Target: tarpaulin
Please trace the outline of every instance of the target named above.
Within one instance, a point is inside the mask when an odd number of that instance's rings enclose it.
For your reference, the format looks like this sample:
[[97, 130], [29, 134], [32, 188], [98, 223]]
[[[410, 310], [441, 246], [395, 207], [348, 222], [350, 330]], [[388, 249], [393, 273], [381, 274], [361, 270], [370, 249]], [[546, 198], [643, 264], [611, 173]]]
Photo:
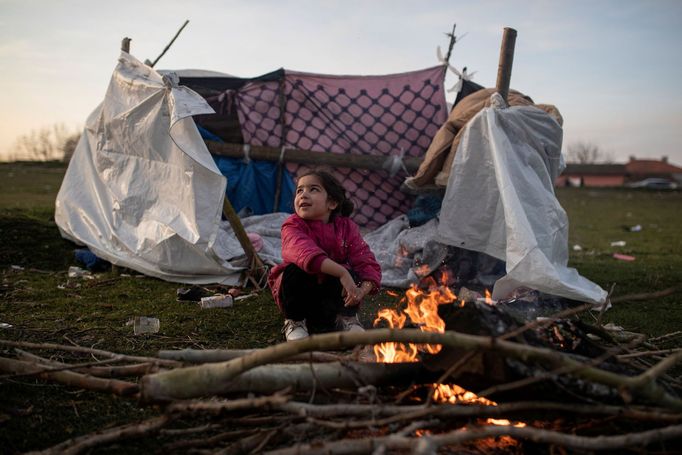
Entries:
[[608, 295], [601, 287], [579, 275], [575, 269], [568, 267], [568, 218], [555, 196], [553, 182], [563, 169], [563, 161], [561, 153], [562, 130], [559, 124], [545, 112], [533, 106], [505, 107], [499, 94], [494, 94], [492, 106], [481, 110], [466, 126], [452, 166], [438, 226], [438, 239], [447, 244], [484, 253], [505, 261], [507, 275], [496, 282], [493, 292], [493, 299], [504, 298], [517, 287], [524, 286], [554, 295], [588, 302], [603, 303]]
[[71, 160], [56, 200], [55, 220], [64, 237], [88, 246], [97, 256], [116, 264], [167, 280], [191, 283], [236, 283], [241, 269], [220, 258], [214, 250], [217, 238], [225, 233], [220, 227], [223, 198], [225, 194], [226, 180], [220, 173], [199, 134], [191, 116], [213, 112], [204, 99], [187, 88], [177, 86], [177, 79], [172, 75], [162, 76], [123, 51], [108, 87], [105, 99], [88, 118], [83, 134]]

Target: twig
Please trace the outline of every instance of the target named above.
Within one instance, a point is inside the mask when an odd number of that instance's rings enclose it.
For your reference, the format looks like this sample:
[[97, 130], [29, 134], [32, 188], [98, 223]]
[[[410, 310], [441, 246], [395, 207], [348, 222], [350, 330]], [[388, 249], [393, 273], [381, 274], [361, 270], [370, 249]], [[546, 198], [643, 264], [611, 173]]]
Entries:
[[558, 432], [530, 427], [521, 428], [512, 426], [467, 426], [449, 433], [412, 438], [392, 435], [384, 437], [357, 439], [352, 440], [348, 439], [311, 445], [305, 444], [283, 449], [265, 452], [270, 455], [290, 455], [302, 453], [311, 454], [337, 454], [370, 453], [380, 445], [385, 445], [388, 450], [410, 450], [414, 453], [423, 454], [435, 453], [438, 448], [491, 437], [508, 436], [519, 439], [526, 439], [538, 443], [553, 444], [574, 449], [593, 450], [602, 450], [638, 446], [643, 447], [652, 443], [676, 438], [682, 436], [682, 425], [675, 425], [664, 428], [615, 436], [602, 436], [592, 437], [571, 435]]
[[160, 430], [160, 434], [164, 435], [173, 436], [181, 436], [209, 431], [221, 428], [223, 425], [215, 424], [206, 424], [200, 426], [188, 428], [176, 429], [164, 429]]
[[507, 340], [515, 337], [529, 330], [533, 329], [546, 327], [560, 319], [563, 319], [568, 317], [586, 311], [594, 306], [591, 304], [586, 304], [577, 307], [564, 310], [546, 318], [533, 320], [516, 329], [501, 335], [497, 338], [500, 340]]
[[246, 437], [251, 436], [255, 433], [259, 433], [259, 431], [251, 429], [252, 430], [244, 430], [228, 431], [217, 434], [210, 437], [198, 439], [187, 439], [168, 444], [164, 446], [164, 449], [169, 450], [179, 450], [197, 447], [214, 447], [219, 443], [225, 441], [230, 441], [235, 440], [239, 441]]
[[671, 422], [682, 422], [682, 414], [654, 408], [641, 408], [604, 405], [592, 405], [561, 403], [542, 401], [530, 401], [499, 404], [498, 406], [487, 405], [451, 404], [433, 405], [429, 407], [422, 405], [403, 406], [391, 405], [343, 404], [315, 405], [299, 402], [289, 402], [273, 406], [279, 411], [286, 412], [296, 416], [304, 416], [315, 419], [352, 417], [372, 415], [384, 418], [378, 420], [374, 418], [362, 421], [346, 419], [341, 423], [335, 422], [329, 426], [339, 429], [364, 427], [372, 425], [381, 426], [406, 420], [420, 419], [426, 416], [454, 418], [479, 417], [507, 417], [511, 414], [530, 411], [554, 412], [561, 414], [569, 413], [587, 415], [610, 415], [632, 420]]
[[113, 379], [105, 379], [97, 378], [70, 371], [47, 371], [34, 363], [0, 357], [0, 371], [10, 372], [16, 375], [34, 375], [46, 380], [53, 380], [63, 384], [73, 386], [90, 390], [110, 392], [122, 396], [129, 396], [138, 392], [138, 385], [134, 383]]
[[70, 439], [43, 451], [39, 452], [31, 452], [35, 455], [51, 455], [55, 454], [70, 455], [74, 455], [91, 448], [99, 446], [111, 442], [145, 436], [158, 432], [162, 427], [171, 421], [170, 417], [165, 415], [146, 420], [142, 422], [124, 425]]
[[637, 352], [628, 354], [624, 354], [616, 356], [619, 360], [623, 360], [631, 358], [651, 356], [657, 355], [668, 354], [674, 353], [682, 351], [682, 348], [673, 348], [675, 349], [670, 349], [650, 351]]
[[124, 361], [141, 362], [147, 362], [168, 367], [175, 367], [182, 366], [181, 362], [150, 357], [139, 356], [120, 354], [98, 349], [85, 347], [75, 344], [73, 346], [50, 343], [37, 343], [17, 341], [5, 340], [0, 339], [0, 345], [31, 349], [39, 349], [89, 353], [95, 355], [97, 355]]
[[118, 361], [119, 360], [114, 358], [92, 362], [88, 362], [77, 364], [68, 364], [55, 361], [29, 353], [20, 349], [16, 349], [19, 358], [37, 366], [36, 363], [45, 367], [39, 368], [31, 372], [2, 376], [0, 376], [0, 380], [9, 377], [15, 378], [25, 376], [37, 375], [43, 373], [72, 370], [75, 370], [84, 367], [88, 367], [96, 365], [106, 364]]
[[611, 302], [611, 296], [615, 288], [616, 284], [615, 281], [612, 285], [603, 305], [601, 306], [600, 311], [597, 318], [596, 324], [601, 327], [602, 325], [603, 316], [605, 313]]
[[[593, 366], [598, 365], [614, 355], [616, 350], [620, 350], [620, 346], [609, 350], [596, 358], [588, 359], [587, 363], [564, 367], [549, 371], [533, 376], [526, 377], [519, 380], [504, 384], [497, 384], [477, 393], [480, 396], [486, 397], [496, 393], [512, 390], [530, 385], [542, 381], [546, 380], [559, 375], [573, 372], [580, 368], [587, 366]], [[636, 344], [637, 340], [632, 343]]]
[[166, 408], [166, 412], [184, 414], [207, 413], [217, 415], [226, 412], [248, 409], [266, 407], [284, 404], [289, 400], [288, 396], [280, 394], [275, 394], [270, 396], [229, 400], [199, 401], [179, 401], [169, 404]]
[[152, 64], [149, 66], [153, 68], [163, 55], [167, 52], [179, 35], [189, 22], [189, 20], [186, 20], [168, 44], [163, 50], [159, 56], [151, 63]]
[[664, 297], [673, 294], [679, 290], [680, 290], [681, 286], [674, 286], [669, 288], [649, 293], [638, 293], [619, 296], [611, 298], [611, 303], [616, 303], [628, 301], [649, 300]]
[[80, 364], [68, 364], [52, 360], [15, 348], [19, 359], [32, 360], [44, 364], [49, 365], [54, 368], [46, 371], [56, 371], [73, 369], [78, 372], [94, 376], [107, 378], [140, 376], [158, 371], [158, 366], [148, 363], [118, 366], [105, 367], [95, 366], [104, 363], [110, 363], [119, 359], [112, 359], [93, 362]]
[[248, 453], [262, 453], [262, 448], [265, 447], [276, 433], [281, 429], [277, 428], [266, 432], [263, 436], [264, 431], [259, 431], [256, 433], [242, 439], [222, 450], [215, 452], [215, 455], [233, 455]]
[[[183, 349], [181, 350], [162, 350], [158, 352], [158, 357], [162, 359], [173, 360], [189, 363], [210, 363], [226, 361], [252, 354], [259, 350], [255, 349], [203, 349], [199, 350], [193, 349]], [[291, 357], [287, 361], [295, 361], [334, 362], [343, 360], [347, 356], [324, 352], [311, 352]]]
[[677, 331], [675, 332], [670, 333], [660, 336], [651, 338], [650, 337], [648, 341], [651, 343], [658, 343], [663, 341], [667, 341], [672, 338], [682, 335], [682, 331]]

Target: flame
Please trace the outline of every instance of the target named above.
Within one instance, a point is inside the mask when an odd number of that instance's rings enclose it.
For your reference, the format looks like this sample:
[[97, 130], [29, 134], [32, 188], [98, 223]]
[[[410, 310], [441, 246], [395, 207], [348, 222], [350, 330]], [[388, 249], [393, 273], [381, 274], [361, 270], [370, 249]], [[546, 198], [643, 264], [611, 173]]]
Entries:
[[445, 402], [453, 404], [458, 403], [476, 403], [478, 404], [495, 406], [498, 404], [494, 402], [483, 397], [479, 397], [474, 393], [454, 384], [450, 385], [446, 384], [433, 384], [433, 397], [435, 402]]
[[522, 428], [527, 426], [525, 423], [521, 422], [516, 422], [512, 423], [512, 422], [506, 419], [499, 419], [487, 418], [486, 422], [493, 425], [508, 426], [510, 425], [516, 427]]
[[386, 293], [391, 296], [394, 297], [399, 297], [399, 294], [393, 291], [389, 290], [387, 290]]
[[[456, 302], [458, 297], [447, 286], [439, 285], [430, 277], [423, 281], [429, 289], [425, 291], [414, 285], [406, 291], [407, 305], [403, 312], [390, 309], [383, 309], [379, 311], [374, 322], [374, 327], [383, 320], [387, 322], [390, 328], [403, 328], [408, 316], [413, 324], [417, 325], [422, 331], [443, 333], [445, 329], [445, 323], [438, 314], [438, 305]], [[374, 346], [374, 350], [377, 361], [386, 363], [405, 362], [416, 362], [418, 348], [433, 354], [438, 353], [441, 349], [441, 345], [416, 345], [411, 343], [406, 346], [400, 343], [382, 343]], [[447, 280], [447, 273], [442, 277]]]
[[[492, 406], [498, 406], [496, 402], [479, 396], [474, 393], [454, 384], [433, 384], [433, 397], [436, 402], [456, 404], [461, 403], [478, 404]], [[509, 425], [521, 428], [527, 425], [522, 422], [511, 422], [506, 419], [499, 419], [487, 418], [486, 423], [493, 425], [507, 426]]]
[[[438, 314], [438, 306], [442, 304], [457, 303], [458, 298], [455, 294], [447, 285], [449, 278], [447, 271], [442, 271], [440, 279], [440, 286], [433, 278], [428, 277], [421, 281], [426, 290], [413, 285], [405, 292], [405, 299], [401, 299], [400, 303], [407, 302], [405, 310], [401, 311], [385, 308], [378, 312], [374, 324], [375, 327], [383, 321], [391, 328], [403, 328], [409, 316], [411, 322], [419, 327], [422, 331], [443, 333], [445, 329], [445, 323]], [[410, 362], [417, 362], [418, 349], [422, 349], [432, 354], [438, 353], [441, 349], [441, 345], [420, 345], [389, 342], [375, 345], [374, 350], [377, 361], [387, 363]], [[435, 402], [450, 403], [472, 403], [497, 407], [497, 403], [486, 398], [478, 396], [474, 393], [454, 384], [433, 384], [433, 398]], [[526, 424], [519, 422], [512, 423], [505, 419], [495, 419], [489, 418], [485, 422], [492, 425], [511, 425], [523, 428]], [[485, 294], [485, 302], [490, 305], [494, 304], [490, 291], [486, 289]], [[417, 430], [415, 433], [418, 438], [431, 433], [427, 430]], [[429, 273], [428, 265], [422, 265], [419, 271]], [[465, 306], [465, 298], [459, 302], [460, 307]], [[389, 295], [398, 297], [395, 293], [388, 291]]]

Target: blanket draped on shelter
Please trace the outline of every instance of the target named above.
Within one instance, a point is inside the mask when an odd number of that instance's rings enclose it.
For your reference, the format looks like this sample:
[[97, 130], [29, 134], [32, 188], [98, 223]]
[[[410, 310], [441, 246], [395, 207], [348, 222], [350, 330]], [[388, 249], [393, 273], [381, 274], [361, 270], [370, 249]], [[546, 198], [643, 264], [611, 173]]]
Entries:
[[[409, 210], [409, 197], [398, 190], [405, 176], [395, 175], [399, 165], [389, 169], [402, 157], [421, 157], [447, 115], [443, 83], [445, 67], [437, 66], [428, 69], [399, 74], [376, 76], [333, 76], [304, 73], [285, 70], [252, 81], [206, 99], [219, 114], [236, 108], [244, 144], [282, 148], [284, 157], [288, 148], [342, 154], [369, 154], [387, 157], [386, 171], [372, 171], [341, 168], [334, 171], [358, 206], [353, 219], [363, 227], [376, 227]], [[295, 174], [302, 172], [303, 166], [288, 163], [288, 170]]]
[[88, 118], [83, 134], [72, 158], [56, 200], [55, 220], [64, 237], [87, 246], [98, 256], [118, 265], [126, 266], [146, 274], [172, 281], [196, 283], [222, 282], [228, 284], [238, 282], [240, 269], [218, 257], [214, 249], [218, 237], [226, 234], [220, 228], [222, 205], [227, 180], [220, 173], [199, 134], [191, 116], [213, 112], [203, 98], [185, 87], [179, 87], [173, 75], [162, 76], [123, 51], [108, 88], [105, 99]]
[[562, 130], [559, 124], [548, 114], [536, 107], [524, 106], [501, 108], [505, 103], [496, 92], [491, 107], [484, 108], [467, 124], [453, 162], [438, 226], [439, 240], [447, 244], [484, 253], [505, 261], [507, 274], [496, 282], [493, 292], [493, 299], [505, 298], [514, 289], [523, 286], [554, 295], [587, 302], [602, 303], [608, 294], [596, 284], [579, 275], [575, 269], [568, 267], [568, 217], [555, 197], [553, 183], [564, 167], [561, 154]]

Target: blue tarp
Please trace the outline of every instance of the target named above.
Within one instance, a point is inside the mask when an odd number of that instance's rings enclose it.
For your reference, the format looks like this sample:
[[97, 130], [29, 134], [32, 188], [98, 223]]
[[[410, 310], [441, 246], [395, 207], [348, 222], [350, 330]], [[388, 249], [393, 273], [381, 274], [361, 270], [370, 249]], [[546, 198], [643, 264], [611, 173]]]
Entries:
[[[251, 160], [247, 162], [240, 158], [233, 158], [213, 155], [214, 160], [220, 171], [228, 179], [227, 196], [236, 211], [241, 216], [268, 214], [276, 211], [292, 213], [295, 187], [292, 176], [285, 167], [282, 167], [281, 189], [277, 207], [273, 210], [278, 168], [278, 163], [267, 161], [255, 161]], [[220, 138], [204, 128], [198, 126], [203, 139], [219, 142], [224, 142]]]

